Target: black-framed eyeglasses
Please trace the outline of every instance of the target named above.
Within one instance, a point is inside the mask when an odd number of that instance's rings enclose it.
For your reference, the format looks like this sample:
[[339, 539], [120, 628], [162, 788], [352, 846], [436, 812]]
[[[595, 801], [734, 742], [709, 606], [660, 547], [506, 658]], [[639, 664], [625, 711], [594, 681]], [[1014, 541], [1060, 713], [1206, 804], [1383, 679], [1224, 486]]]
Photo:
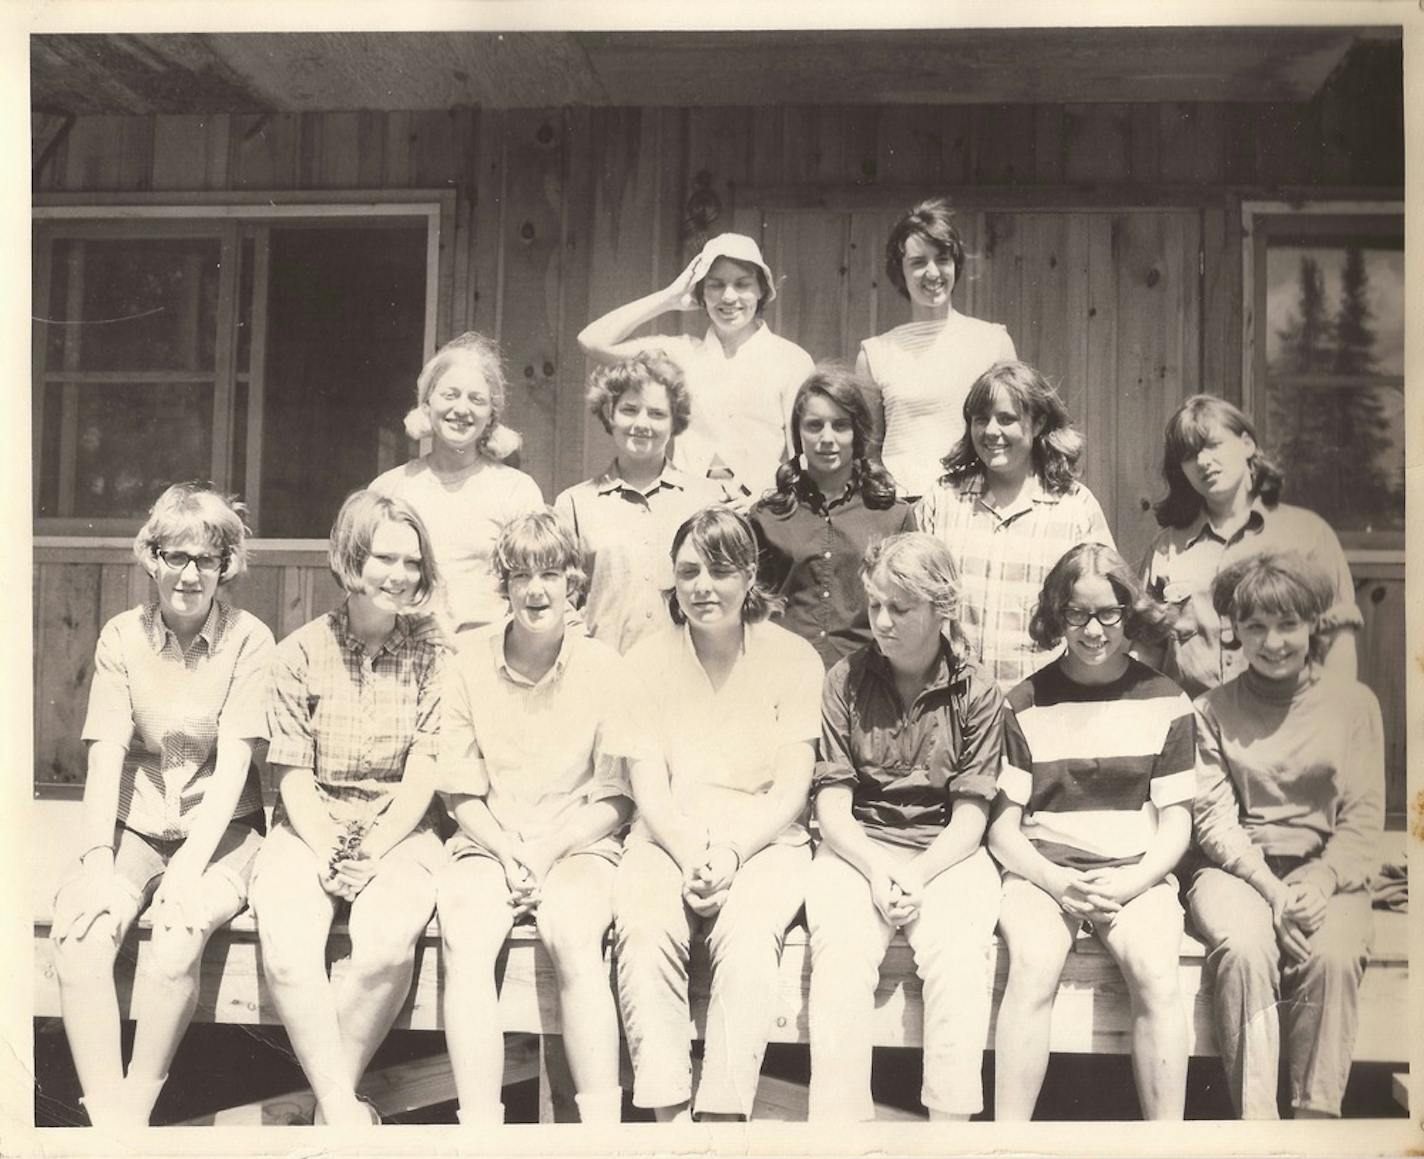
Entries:
[[182, 572], [191, 562], [201, 573], [216, 573], [222, 571], [227, 561], [227, 553], [215, 554], [207, 553], [194, 555], [184, 551], [163, 549], [155, 547], [153, 551], [154, 555], [172, 570]]
[[1065, 607], [1062, 612], [1064, 621], [1070, 626], [1076, 628], [1085, 627], [1090, 620], [1096, 619], [1102, 627], [1112, 627], [1121, 623], [1128, 609], [1121, 605], [1113, 605], [1092, 610], [1071, 606]]

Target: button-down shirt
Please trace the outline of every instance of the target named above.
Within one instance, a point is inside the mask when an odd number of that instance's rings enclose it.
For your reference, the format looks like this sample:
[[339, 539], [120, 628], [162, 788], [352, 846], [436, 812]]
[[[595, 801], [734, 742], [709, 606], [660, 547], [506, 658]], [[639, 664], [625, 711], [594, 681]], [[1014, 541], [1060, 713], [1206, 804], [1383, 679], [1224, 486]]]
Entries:
[[[268, 736], [263, 700], [274, 648], [271, 631], [255, 616], [215, 599], [204, 624], [185, 652], [164, 623], [156, 601], [118, 614], [105, 625], [95, 649], [95, 669], [82, 736], [87, 741], [109, 741], [127, 748], [120, 781], [117, 819], [135, 831], [157, 838], [177, 841], [188, 836], [192, 813], [202, 799], [215, 768], [218, 746], [225, 739], [260, 741]], [[235, 809], [235, 817], [257, 812], [263, 804], [255, 771], [248, 778]]]
[[813, 644], [826, 667], [871, 641], [865, 591], [858, 571], [867, 546], [887, 536], [916, 529], [912, 507], [900, 499], [884, 509], [867, 509], [860, 488], [851, 484], [841, 496], [828, 503], [814, 483], [799, 487], [795, 507], [787, 514], [778, 514], [761, 501], [749, 513], [759, 545], [761, 582], [787, 601], [779, 622]]
[[721, 487], [704, 478], [696, 478], [667, 463], [658, 479], [645, 491], [623, 481], [616, 460], [601, 475], [564, 490], [556, 499], [555, 508], [580, 536], [587, 551], [589, 586], [583, 613], [588, 633], [624, 654], [641, 636], [670, 623], [665, 593], [674, 583], [669, 551], [675, 530], [693, 513], [722, 499]]
[[997, 508], [981, 474], [953, 484], [941, 484], [925, 496], [915, 510], [920, 528], [939, 537], [949, 546], [959, 568], [963, 592], [961, 624], [974, 655], [1005, 692], [1054, 658], [1062, 648], [1040, 649], [1027, 630], [1046, 575], [1066, 551], [1083, 542], [1115, 545], [1099, 503], [1087, 488], [1075, 482], [1061, 495], [1049, 492], [1032, 476], [1016, 501], [1006, 508]]
[[852, 814], [871, 836], [892, 844], [915, 848], [926, 848], [947, 824], [955, 796], [993, 800], [1004, 744], [1005, 703], [1001, 691], [974, 663], [958, 660], [945, 642], [933, 677], [909, 707], [902, 705], [890, 663], [874, 643], [841, 661], [828, 672], [822, 700], [821, 758], [816, 765], [815, 788], [844, 783], [853, 788]]
[[[763, 797], [773, 788], [778, 772], [778, 751], [785, 745], [803, 743], [813, 747], [820, 730], [819, 705], [824, 669], [814, 650], [802, 639], [776, 624], [764, 622], [745, 625], [742, 653], [720, 688], [714, 688], [697, 656], [687, 625], [648, 636], [628, 654], [669, 772], [672, 796], [682, 813], [705, 822], [714, 830], [742, 827], [749, 815], [764, 807]], [[801, 822], [792, 822], [777, 840], [783, 844], [804, 844], [810, 837]]]
[[1235, 561], [1265, 551], [1296, 551], [1314, 560], [1332, 579], [1335, 600], [1323, 619], [1322, 628], [1357, 628], [1362, 624], [1350, 571], [1336, 534], [1322, 518], [1307, 509], [1284, 504], [1269, 508], [1257, 498], [1243, 526], [1226, 539], [1213, 530], [1205, 512], [1184, 528], [1165, 528], [1156, 536], [1143, 568], [1144, 581], [1152, 593], [1180, 609], [1168, 645], [1164, 668], [1192, 697], [1225, 682], [1246, 669], [1244, 654], [1236, 643], [1229, 618], [1219, 617], [1213, 608], [1211, 589], [1217, 574]]
[[731, 497], [757, 498], [774, 484], [775, 473], [789, 446], [787, 430], [791, 408], [797, 389], [814, 368], [813, 360], [801, 347], [773, 333], [763, 322], [757, 321], [755, 332], [729, 357], [713, 326], [701, 338], [689, 335], [654, 336], [638, 340], [639, 349], [663, 349], [683, 370], [691, 405], [689, 427], [673, 441], [672, 458], [678, 467], [699, 478], [720, 465], [733, 474], [724, 486]]
[[388, 804], [410, 758], [435, 758], [440, 724], [441, 677], [446, 655], [445, 638], [432, 615], [399, 616], [392, 634], [372, 653], [351, 631], [346, 603], [295, 631], [278, 645], [268, 709], [271, 740], [268, 763], [312, 769], [318, 792], [334, 820], [369, 824]]
[[[630, 796], [631, 764], [650, 755], [650, 746], [635, 721], [627, 662], [605, 643], [573, 631], [566, 632], [554, 665], [537, 681], [531, 681], [509, 665], [506, 650], [508, 619], [475, 632], [450, 663], [444, 700], [438, 780], [442, 792], [482, 797], [503, 830], [528, 842], [558, 831], [585, 803]], [[584, 851], [617, 855], [618, 838], [609, 834]]]

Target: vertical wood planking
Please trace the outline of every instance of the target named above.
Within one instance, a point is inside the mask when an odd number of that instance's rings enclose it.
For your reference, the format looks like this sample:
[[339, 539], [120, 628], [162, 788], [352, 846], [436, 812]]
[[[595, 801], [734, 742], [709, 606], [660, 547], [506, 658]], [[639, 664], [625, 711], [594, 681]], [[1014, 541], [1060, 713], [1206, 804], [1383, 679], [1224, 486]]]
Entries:
[[35, 780], [57, 783], [82, 782], [86, 761], [81, 734], [93, 664], [93, 655], [99, 632], [101, 564], [57, 563], [40, 565], [37, 589], [38, 602], [42, 610], [36, 644], [37, 672], [35, 694]]
[[554, 483], [556, 397], [558, 389], [557, 367], [558, 285], [563, 192], [561, 187], [564, 134], [562, 119], [557, 110], [507, 110], [502, 117], [501, 138], [506, 213], [502, 215], [500, 231], [502, 281], [501, 294], [501, 344], [508, 367], [510, 386], [507, 412], [510, 424], [522, 434], [521, 468], [534, 477], [547, 499]]
[[1033, 183], [1035, 171], [1035, 107], [1025, 104], [975, 105], [973, 119], [973, 179], [978, 184], [1013, 186]]
[[57, 189], [70, 192], [142, 192], [150, 188], [153, 154], [154, 116], [82, 116], [76, 119], [65, 142], [66, 160]]
[[1239, 403], [1241, 399], [1242, 280], [1241, 233], [1239, 207], [1235, 204], [1206, 209], [1202, 215], [1202, 245], [1203, 271], [1200, 374], [1198, 383], [1190, 386], [1191, 390], [1218, 394]]
[[154, 190], [221, 190], [227, 185], [230, 117], [224, 115], [167, 115], [155, 117], [151, 186]]
[[243, 609], [258, 617], [278, 636], [282, 623], [281, 608], [283, 567], [261, 566], [254, 564], [230, 586], [228, 596], [234, 605]]
[[545, 498], [552, 499], [559, 491], [583, 478], [585, 417], [584, 394], [584, 358], [576, 337], [589, 318], [592, 222], [588, 214], [592, 206], [594, 149], [590, 109], [563, 109], [563, 159], [559, 265], [557, 291], [559, 298], [555, 361], [556, 365], [554, 427], [554, 478]]
[[288, 189], [298, 187], [298, 151], [301, 121], [299, 113], [277, 114], [234, 114], [231, 119], [228, 169], [231, 189]]
[[1364, 621], [1358, 640], [1360, 679], [1375, 691], [1380, 701], [1385, 742], [1386, 812], [1402, 826], [1407, 813], [1406, 754], [1406, 681], [1401, 678], [1407, 667], [1407, 640], [1400, 627], [1405, 617], [1406, 586], [1403, 578], [1386, 578], [1370, 575], [1368, 565], [1355, 565], [1356, 596]]
[[115, 563], [100, 564], [98, 624], [100, 628], [116, 615], [136, 604], [131, 598], [132, 574], [141, 570], [137, 563]]
[[800, 345], [817, 361], [835, 357], [845, 349], [847, 328], [848, 222], [845, 214], [829, 211], [793, 211], [768, 214], [767, 259], [774, 269], [786, 275], [777, 303], [777, 332]]
[[[1084, 405], [1090, 427], [1084, 480], [1099, 500], [1120, 547], [1122, 543], [1118, 517], [1118, 488], [1115, 468], [1119, 435], [1118, 406], [1120, 376], [1116, 304], [1118, 271], [1116, 226], [1114, 216], [1103, 213], [1079, 214], [1078, 225], [1086, 233], [1087, 290], [1081, 311], [1082, 323], [1086, 330], [1085, 351], [1086, 355]], [[1136, 432], [1129, 432], [1129, 437], [1139, 437]], [[1129, 562], [1137, 563], [1129, 553]]]
[[1064, 106], [1065, 130], [1065, 151], [1064, 178], [1068, 183], [1105, 184], [1126, 182], [1130, 176], [1130, 146], [1131, 124], [1127, 105], [1116, 104], [1072, 104]]

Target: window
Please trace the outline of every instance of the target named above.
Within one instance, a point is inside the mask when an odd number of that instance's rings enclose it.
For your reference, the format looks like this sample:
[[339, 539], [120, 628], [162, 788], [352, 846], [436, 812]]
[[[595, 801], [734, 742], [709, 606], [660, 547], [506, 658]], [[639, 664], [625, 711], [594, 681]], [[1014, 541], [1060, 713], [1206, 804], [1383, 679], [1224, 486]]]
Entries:
[[1334, 527], [1345, 548], [1402, 551], [1404, 544], [1404, 270], [1402, 205], [1314, 205], [1302, 208], [1247, 204], [1244, 209], [1249, 297], [1245, 371], [1246, 397], [1264, 442], [1286, 471], [1285, 499], [1318, 512]]
[[42, 207], [35, 210], [34, 511], [38, 534], [129, 535], [163, 486], [182, 479], [209, 478], [247, 499], [255, 533], [266, 538], [324, 538], [342, 496], [408, 456], [402, 425], [418, 370], [434, 345], [441, 202], [413, 204]]

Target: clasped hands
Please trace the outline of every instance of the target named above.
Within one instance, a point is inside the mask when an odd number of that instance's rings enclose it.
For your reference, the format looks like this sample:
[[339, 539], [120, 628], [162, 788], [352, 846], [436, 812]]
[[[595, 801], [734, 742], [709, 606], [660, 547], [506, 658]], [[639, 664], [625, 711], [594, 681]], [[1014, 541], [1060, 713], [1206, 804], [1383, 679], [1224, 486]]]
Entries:
[[1328, 896], [1322, 887], [1309, 877], [1290, 875], [1279, 885], [1270, 900], [1273, 924], [1278, 942], [1287, 957], [1297, 964], [1305, 962], [1311, 955], [1311, 936], [1319, 929], [1325, 918]]
[[363, 848], [349, 849], [339, 844], [335, 844], [319, 876], [323, 889], [334, 897], [350, 902], [354, 901], [375, 876], [381, 864], [381, 857], [372, 855]]
[[1072, 916], [1101, 925], [1109, 924], [1122, 907], [1143, 891], [1144, 886], [1134, 865], [1081, 870], [1061, 866], [1050, 883], [1049, 891], [1065, 912]]
[[682, 896], [687, 907], [700, 917], [711, 917], [719, 913], [726, 900], [730, 886], [741, 866], [742, 860], [737, 848], [729, 842], [714, 840], [704, 826], [689, 826], [688, 830], [678, 835], [670, 851], [683, 871]]

